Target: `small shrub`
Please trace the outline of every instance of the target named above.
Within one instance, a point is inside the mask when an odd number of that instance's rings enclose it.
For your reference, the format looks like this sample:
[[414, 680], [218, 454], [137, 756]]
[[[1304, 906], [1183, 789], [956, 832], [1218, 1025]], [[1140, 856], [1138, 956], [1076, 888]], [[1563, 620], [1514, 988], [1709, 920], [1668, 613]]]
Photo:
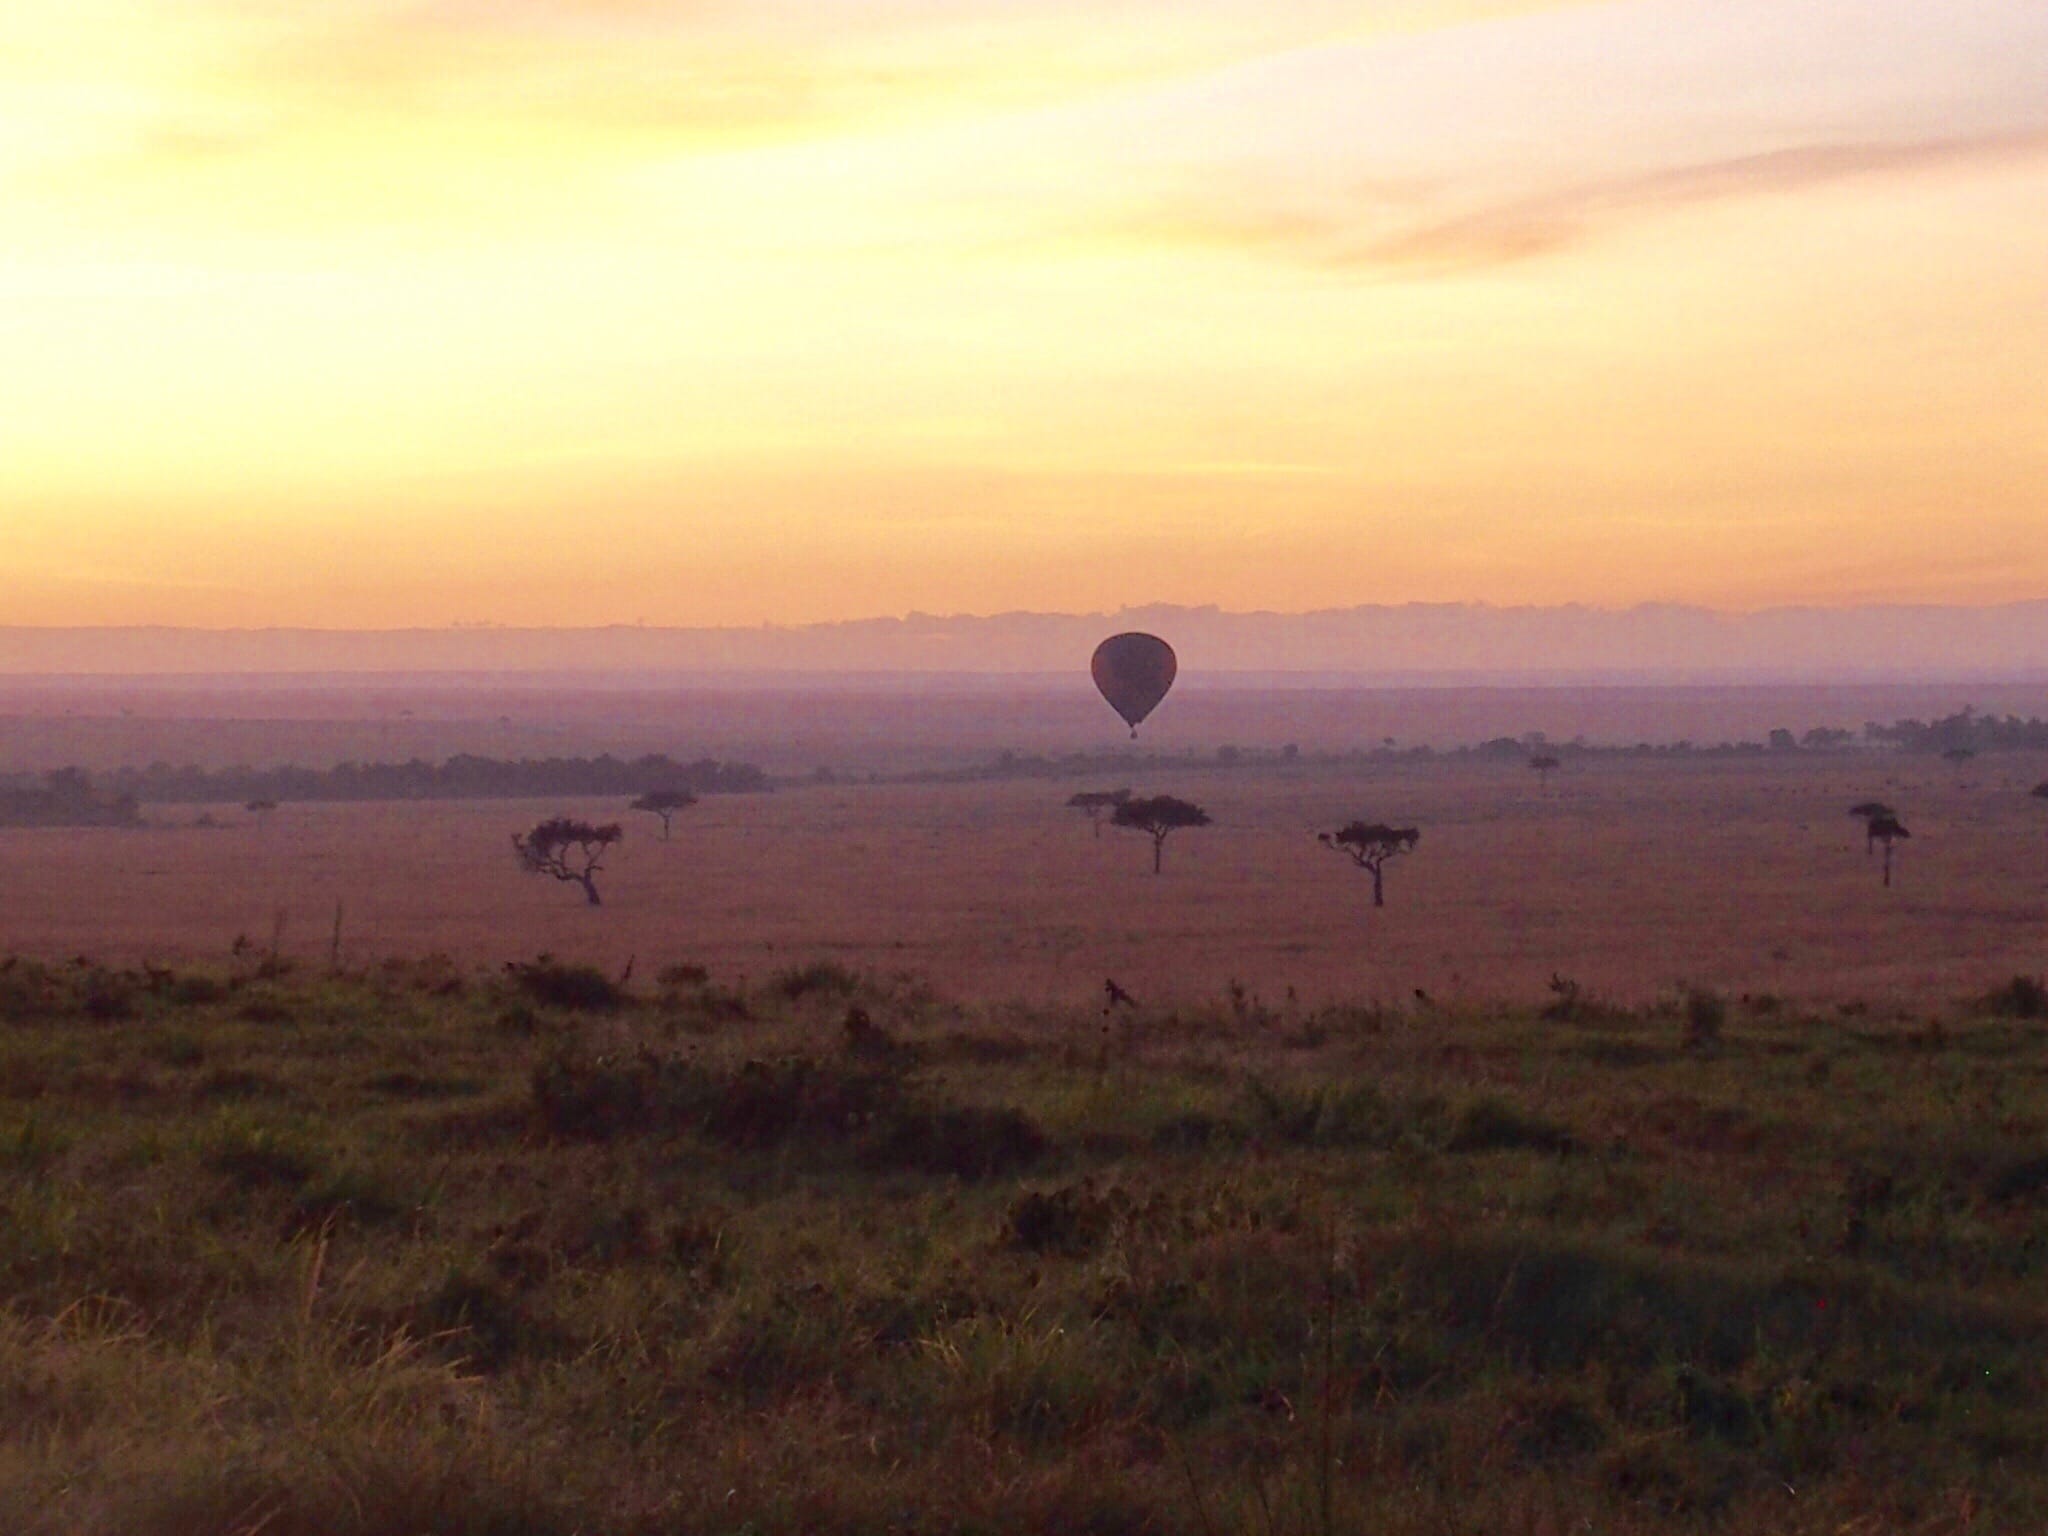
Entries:
[[1245, 1128], [1235, 1120], [1198, 1111], [1177, 1115], [1163, 1122], [1154, 1129], [1151, 1139], [1154, 1147], [1167, 1151], [1198, 1151], [1216, 1147], [1241, 1145], [1245, 1138]]
[[1727, 1016], [1727, 1002], [1720, 994], [1705, 988], [1688, 988], [1683, 997], [1683, 1041], [1687, 1049], [1697, 1051], [1712, 1050], [1720, 1045]]
[[2048, 1019], [2048, 984], [2040, 978], [2016, 974], [2008, 982], [1986, 994], [1977, 1001], [1981, 1011], [2004, 1017], [2027, 1020]]
[[1986, 1193], [1991, 1200], [2001, 1203], [2013, 1203], [2036, 1200], [2048, 1195], [2048, 1156], [2037, 1156], [2009, 1163], [1997, 1170], [1986, 1183]]
[[749, 1061], [731, 1075], [715, 1074], [692, 1063], [644, 1054], [630, 1061], [584, 1060], [562, 1053], [535, 1069], [531, 1101], [551, 1136], [600, 1141], [642, 1132], [695, 1133], [734, 1150], [760, 1152], [800, 1143], [851, 1148], [856, 1161], [871, 1168], [947, 1174], [974, 1181], [1031, 1165], [1046, 1151], [1045, 1136], [1017, 1109], [930, 1105], [912, 1094], [897, 1071], [834, 1066], [803, 1058]]
[[1499, 1097], [1489, 1095], [1474, 1100], [1460, 1113], [1446, 1147], [1448, 1151], [1470, 1153], [1515, 1150], [1526, 1150], [1566, 1156], [1581, 1149], [1581, 1143], [1567, 1128]]
[[166, 1000], [175, 1006], [188, 1008], [215, 1005], [225, 1000], [229, 993], [227, 985], [217, 978], [202, 974], [180, 974], [172, 979], [163, 990]]
[[133, 1018], [136, 1012], [136, 988], [132, 980], [118, 974], [95, 969], [87, 976], [80, 997], [80, 1007], [87, 1017], [97, 1022], [117, 1022]]
[[628, 999], [622, 988], [594, 966], [562, 963], [544, 954], [529, 962], [508, 963], [507, 970], [516, 985], [532, 1000], [543, 1005], [578, 1011], [599, 1012], [616, 1011]]
[[55, 1006], [55, 985], [49, 970], [37, 962], [11, 956], [0, 962], [0, 1021], [22, 1022], [47, 1014]]
[[707, 985], [711, 978], [707, 968], [701, 965], [688, 963], [679, 963], [667, 966], [657, 974], [657, 985], [666, 990], [679, 990]]
[[360, 1166], [334, 1170], [308, 1182], [295, 1199], [287, 1224], [288, 1230], [295, 1231], [318, 1227], [332, 1220], [345, 1219], [364, 1225], [384, 1224], [397, 1219], [412, 1207], [384, 1180]]
[[842, 1026], [846, 1050], [852, 1056], [870, 1061], [887, 1062], [897, 1060], [904, 1049], [888, 1031], [875, 1023], [866, 1009], [854, 1004], [848, 1008]]
[[1292, 1088], [1249, 1077], [1245, 1083], [1249, 1122], [1255, 1133], [1299, 1146], [1357, 1146], [1390, 1149], [1413, 1136], [1431, 1139], [1435, 1105], [1427, 1102], [1395, 1107], [1371, 1084], [1350, 1085], [1320, 1084], [1311, 1088]]
[[235, 1012], [242, 1021], [261, 1024], [282, 1024], [290, 1021], [292, 1017], [291, 1007], [284, 997], [268, 988], [251, 991]]
[[654, 1120], [660, 1064], [647, 1056], [625, 1064], [602, 1059], [585, 1061], [566, 1053], [558, 1053], [534, 1068], [531, 1080], [531, 1100], [544, 1128], [550, 1135], [577, 1140], [605, 1140], [647, 1129]]
[[858, 973], [835, 961], [816, 961], [803, 966], [789, 968], [777, 973], [771, 982], [771, 988], [792, 1002], [812, 995], [832, 998], [850, 998], [860, 989], [861, 979]]
[[1580, 1392], [1564, 1386], [1535, 1385], [1515, 1394], [1510, 1403], [1509, 1437], [1518, 1461], [1531, 1465], [1544, 1465], [1573, 1460], [1603, 1449], [1609, 1438], [1608, 1426], [1593, 1403]]
[[415, 1309], [415, 1319], [424, 1335], [442, 1341], [448, 1352], [486, 1371], [500, 1370], [521, 1352], [539, 1352], [553, 1341], [547, 1331], [536, 1324], [513, 1293], [494, 1280], [459, 1269], [449, 1271], [437, 1288]]
[[892, 1076], [861, 1070], [838, 1070], [801, 1058], [781, 1062], [749, 1061], [721, 1087], [706, 1084], [701, 1128], [714, 1139], [737, 1148], [766, 1149], [799, 1137], [841, 1141], [868, 1126], [879, 1114], [899, 1108], [901, 1084]]
[[1005, 1217], [1005, 1238], [1012, 1245], [1033, 1252], [1079, 1256], [1094, 1250], [1108, 1235], [1117, 1206], [1088, 1183], [1065, 1186], [1049, 1193], [1029, 1190], [1011, 1205]]
[[1598, 1012], [1598, 1006], [1578, 981], [1554, 972], [1547, 986], [1552, 998], [1540, 1011], [1540, 1018], [1552, 1022], [1583, 1022]]
[[1039, 1127], [1022, 1111], [1012, 1108], [955, 1107], [936, 1109], [910, 1107], [888, 1118], [869, 1140], [863, 1158], [870, 1166], [957, 1177], [970, 1182], [1006, 1175], [1034, 1165], [1047, 1151], [1047, 1141]]
[[287, 1130], [237, 1118], [226, 1118], [216, 1124], [204, 1160], [207, 1166], [247, 1192], [273, 1186], [296, 1191], [323, 1171], [323, 1160], [318, 1151]]

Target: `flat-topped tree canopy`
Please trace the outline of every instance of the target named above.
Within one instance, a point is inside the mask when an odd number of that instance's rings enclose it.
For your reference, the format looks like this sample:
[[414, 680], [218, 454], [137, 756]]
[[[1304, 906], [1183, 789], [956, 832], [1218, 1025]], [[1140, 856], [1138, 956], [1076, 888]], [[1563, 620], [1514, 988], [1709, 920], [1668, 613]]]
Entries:
[[1877, 838], [1874, 825], [1881, 820], [1897, 821], [1897, 812], [1886, 803], [1875, 800], [1868, 800], [1851, 807], [1849, 811], [1850, 816], [1864, 821], [1866, 829], [1866, 853], [1873, 851]]
[[1372, 875], [1375, 907], [1384, 907], [1384, 867], [1388, 860], [1412, 850], [1419, 841], [1419, 829], [1361, 820], [1351, 821], [1334, 833], [1318, 833], [1318, 842], [1325, 847], [1345, 855]]
[[679, 811], [697, 804], [697, 796], [687, 788], [667, 788], [654, 790], [641, 795], [630, 802], [629, 809], [658, 816], [661, 823], [665, 840], [669, 837], [673, 816]]
[[1152, 838], [1154, 847], [1154, 873], [1160, 872], [1163, 844], [1169, 833], [1182, 828], [1210, 826], [1212, 822], [1206, 811], [1194, 803], [1169, 795], [1126, 799], [1113, 812], [1112, 826], [1144, 832]]

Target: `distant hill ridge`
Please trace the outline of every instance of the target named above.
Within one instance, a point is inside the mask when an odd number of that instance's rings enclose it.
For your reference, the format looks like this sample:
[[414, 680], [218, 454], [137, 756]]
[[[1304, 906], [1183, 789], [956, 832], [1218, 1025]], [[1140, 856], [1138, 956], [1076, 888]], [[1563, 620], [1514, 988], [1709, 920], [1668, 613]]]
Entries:
[[383, 630], [0, 627], [0, 675], [475, 672], [862, 673], [1070, 673], [1105, 634], [1128, 628], [1152, 630], [1175, 644], [1185, 675], [1222, 672], [1300, 672], [1376, 677], [1529, 680], [1596, 676], [1665, 679], [2048, 675], [2048, 599], [1992, 606], [1874, 605], [1835, 608], [1781, 607], [1741, 614], [1659, 603], [1610, 610], [1580, 605], [1507, 607], [1478, 604], [1373, 605], [1295, 613], [1155, 605], [1091, 614], [912, 615], [800, 626], [529, 628], [469, 626]]

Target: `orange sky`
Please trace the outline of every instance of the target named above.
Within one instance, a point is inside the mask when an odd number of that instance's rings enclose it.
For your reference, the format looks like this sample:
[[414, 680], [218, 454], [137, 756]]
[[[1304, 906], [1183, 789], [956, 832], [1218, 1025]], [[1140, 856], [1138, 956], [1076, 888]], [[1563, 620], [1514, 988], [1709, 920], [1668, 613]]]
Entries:
[[1097, 609], [1150, 600], [1294, 609], [1374, 601], [1989, 601], [2048, 595], [2048, 7], [2035, 0], [1386, 0], [300, 0], [69, 0], [0, 17], [0, 624], [787, 623], [917, 610]]

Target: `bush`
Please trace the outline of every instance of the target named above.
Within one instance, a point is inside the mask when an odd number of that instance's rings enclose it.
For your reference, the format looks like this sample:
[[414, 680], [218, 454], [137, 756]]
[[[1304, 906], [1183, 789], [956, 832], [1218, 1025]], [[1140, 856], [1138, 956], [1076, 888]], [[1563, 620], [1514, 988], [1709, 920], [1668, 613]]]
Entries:
[[970, 1182], [1005, 1175], [1036, 1164], [1047, 1149], [1046, 1137], [1029, 1117], [1015, 1108], [956, 1107], [933, 1109], [909, 1106], [888, 1117], [867, 1140], [862, 1160], [872, 1167], [951, 1176]]
[[230, 1115], [217, 1122], [205, 1155], [205, 1164], [246, 1192], [269, 1187], [298, 1190], [324, 1171], [324, 1157], [293, 1132]]
[[644, 1053], [630, 1061], [582, 1060], [564, 1053], [543, 1064], [532, 1076], [532, 1101], [547, 1132], [563, 1138], [601, 1141], [638, 1133], [696, 1134], [735, 1150], [761, 1152], [799, 1143], [850, 1148], [863, 1166], [983, 1179], [1030, 1165], [1046, 1151], [1046, 1140], [1036, 1124], [1017, 1109], [932, 1105], [912, 1093], [899, 1073], [867, 1067], [838, 1067], [803, 1058], [749, 1061], [730, 1075], [719, 1075], [691, 1063]]
[[2016, 974], [2011, 980], [1978, 999], [1978, 1007], [1984, 1011], [1999, 1016], [2028, 1020], [2048, 1019], [2048, 985], [2039, 978]]
[[520, 990], [537, 1003], [572, 1010], [599, 1012], [616, 1010], [628, 1000], [621, 987], [594, 966], [566, 964], [544, 954], [529, 962], [508, 964], [507, 970]]
[[86, 1016], [96, 1022], [117, 1022], [133, 1018], [136, 1012], [136, 987], [132, 978], [95, 967], [85, 978], [80, 997], [80, 1007]]
[[1459, 1116], [1447, 1145], [1448, 1151], [1469, 1153], [1511, 1150], [1528, 1150], [1565, 1156], [1581, 1149], [1581, 1143], [1567, 1128], [1501, 1098], [1489, 1095], [1472, 1101]]
[[1049, 1193], [1035, 1190], [1026, 1192], [1010, 1206], [1005, 1219], [1005, 1238], [1011, 1245], [1033, 1252], [1081, 1256], [1098, 1247], [1109, 1232], [1117, 1209], [1115, 1203], [1088, 1183], [1063, 1187]]
[[1345, 1086], [1326, 1084], [1299, 1090], [1249, 1077], [1245, 1085], [1250, 1121], [1256, 1133], [1300, 1146], [1392, 1148], [1411, 1134], [1429, 1135], [1437, 1106], [1431, 1102], [1395, 1107], [1371, 1084]]
[[1688, 988], [1683, 997], [1684, 1044], [1690, 1050], [1709, 1050], [1720, 1044], [1727, 1015], [1727, 1002], [1720, 994], [1704, 988]]
[[449, 1271], [435, 1290], [416, 1307], [413, 1319], [423, 1337], [444, 1341], [455, 1356], [487, 1371], [500, 1370], [520, 1353], [545, 1353], [556, 1341], [551, 1331], [535, 1322], [514, 1294], [492, 1279], [459, 1269]]
[[1575, 979], [1554, 972], [1547, 986], [1552, 998], [1540, 1011], [1539, 1017], [1550, 1022], [1582, 1023], [1595, 1022], [1607, 1016], [1608, 1009], [1596, 999]]
[[46, 967], [37, 962], [10, 956], [0, 963], [0, 1021], [24, 1022], [53, 1010], [55, 999], [54, 980]]
[[849, 998], [861, 988], [860, 974], [834, 961], [817, 961], [798, 967], [788, 968], [776, 974], [771, 983], [773, 989], [792, 1001], [814, 995], [833, 998]]

